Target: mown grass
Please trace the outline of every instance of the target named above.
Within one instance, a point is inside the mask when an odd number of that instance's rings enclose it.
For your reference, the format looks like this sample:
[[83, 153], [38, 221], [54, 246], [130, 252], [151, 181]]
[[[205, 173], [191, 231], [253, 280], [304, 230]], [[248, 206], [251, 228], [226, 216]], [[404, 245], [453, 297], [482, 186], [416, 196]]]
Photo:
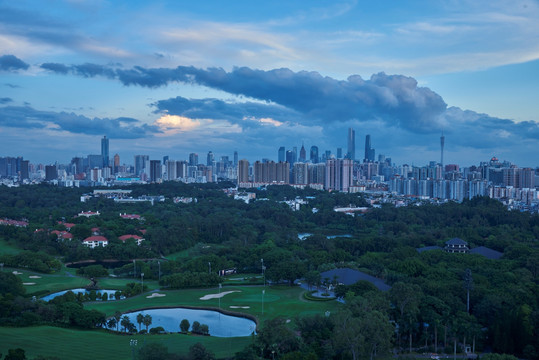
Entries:
[[46, 356], [55, 356], [62, 360], [81, 359], [107, 359], [126, 360], [132, 358], [130, 343], [131, 338], [137, 340], [139, 348], [145, 343], [156, 342], [164, 344], [171, 353], [186, 354], [190, 346], [199, 342], [214, 353], [219, 358], [228, 357], [241, 350], [253, 340], [249, 337], [232, 338], [202, 337], [176, 334], [158, 335], [119, 335], [104, 331], [89, 331], [69, 329], [46, 326], [15, 328], [0, 327], [0, 353], [7, 354], [8, 349], [20, 347], [25, 350], [27, 358], [33, 358], [39, 355]]

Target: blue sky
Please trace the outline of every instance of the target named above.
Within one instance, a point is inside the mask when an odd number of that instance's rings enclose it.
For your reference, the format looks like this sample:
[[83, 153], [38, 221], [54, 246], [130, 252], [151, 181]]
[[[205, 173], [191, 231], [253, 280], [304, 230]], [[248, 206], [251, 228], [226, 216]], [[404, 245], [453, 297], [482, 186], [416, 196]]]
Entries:
[[120, 154], [122, 162], [132, 163], [134, 154], [148, 154], [152, 158], [186, 159], [191, 151], [202, 157], [210, 150], [219, 157], [238, 151], [241, 159], [277, 158], [277, 149], [317, 145], [321, 151], [345, 147], [348, 126], [356, 130], [356, 157], [362, 158], [365, 135], [370, 134], [376, 152], [392, 158], [394, 162], [421, 165], [440, 158], [439, 139], [442, 130], [446, 138], [444, 162], [471, 166], [494, 156], [524, 166], [539, 166], [539, 4], [538, 0], [508, 1], [274, 1], [268, 2], [238, 1], [117, 1], [81, 0], [27, 1], [0, 1], [0, 156], [22, 156], [36, 163], [68, 162], [72, 157], [99, 153], [101, 136], [111, 137], [110, 152]]

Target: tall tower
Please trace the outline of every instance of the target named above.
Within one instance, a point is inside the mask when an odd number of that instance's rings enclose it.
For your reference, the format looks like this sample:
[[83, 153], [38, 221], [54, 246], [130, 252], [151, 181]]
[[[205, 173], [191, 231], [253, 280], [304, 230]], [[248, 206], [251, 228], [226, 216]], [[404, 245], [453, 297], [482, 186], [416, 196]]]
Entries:
[[101, 155], [103, 160], [102, 161], [102, 166], [100, 167], [108, 167], [109, 165], [109, 139], [105, 138], [107, 137], [105, 135], [101, 140]]
[[278, 151], [278, 162], [284, 162], [286, 158], [285, 155], [286, 151], [284, 146], [281, 146]]
[[346, 156], [348, 159], [355, 160], [355, 131], [353, 128], [349, 128], [348, 131], [348, 139], [347, 156]]
[[318, 147], [313, 145], [310, 149], [310, 159], [313, 164], [315, 164], [319, 162], [319, 158]]
[[303, 144], [302, 145], [302, 146], [300, 150], [299, 161], [300, 162], [304, 163], [306, 160], [306, 151]]
[[444, 158], [444, 154], [445, 136], [444, 137], [443, 132], [442, 130], [442, 134], [440, 138], [441, 152], [441, 164], [443, 170]]
[[249, 182], [249, 161], [245, 159], [241, 159], [243, 160], [239, 160], [238, 165], [237, 171], [238, 171], [237, 177], [238, 185], [242, 183], [246, 183]]

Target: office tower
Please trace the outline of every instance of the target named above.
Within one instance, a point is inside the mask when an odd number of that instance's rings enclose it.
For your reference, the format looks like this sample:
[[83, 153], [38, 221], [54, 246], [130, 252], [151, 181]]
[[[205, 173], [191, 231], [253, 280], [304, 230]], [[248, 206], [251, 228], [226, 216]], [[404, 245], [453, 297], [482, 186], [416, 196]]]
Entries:
[[234, 166], [237, 167], [238, 163], [238, 152], [236, 151], [234, 151], [234, 159], [233, 157], [234, 161], [233, 159], [234, 163]]
[[342, 148], [337, 148], [337, 157], [338, 159], [342, 159]]
[[371, 146], [371, 139], [370, 135], [366, 135], [365, 142], [365, 148], [364, 161], [371, 162], [373, 162], [375, 159], [375, 148], [374, 150]]
[[355, 159], [355, 131], [353, 128], [349, 128], [348, 131], [348, 142], [347, 155], [346, 157], [354, 161]]
[[151, 182], [155, 182], [161, 179], [162, 175], [162, 171], [161, 162], [160, 160], [150, 160], [150, 180]]
[[293, 159], [294, 163], [298, 161], [298, 154], [297, 147], [293, 147]]
[[166, 172], [167, 176], [166, 179], [170, 181], [171, 180], [176, 180], [177, 178], [177, 168], [176, 161], [174, 160], [167, 160], [165, 163], [166, 168]]
[[90, 169], [97, 168], [102, 168], [103, 166], [103, 156], [101, 155], [97, 155], [93, 154], [95, 155], [88, 155], [88, 166]]
[[58, 178], [57, 167], [54, 165], [49, 165], [45, 166], [45, 180], [48, 181], [55, 180]]
[[113, 168], [114, 173], [118, 173], [120, 165], [120, 158], [119, 154], [115, 154], [113, 159], [114, 165], [114, 170]]
[[294, 152], [291, 150], [287, 150], [286, 153], [286, 159], [285, 159], [292, 167], [295, 162], [294, 157]]
[[189, 156], [189, 166], [197, 166], [198, 164], [198, 154], [196, 153], [190, 153]]
[[145, 171], [147, 164], [149, 161], [149, 156], [147, 155], [136, 155], [134, 156], [135, 168], [135, 174], [136, 176], [140, 176]]
[[188, 165], [187, 161], [177, 161], [176, 164], [176, 178], [180, 178], [184, 179], [187, 178]]
[[442, 134], [440, 138], [441, 150], [441, 161], [440, 163], [443, 169], [444, 160], [443, 155], [444, 151], [445, 139], [445, 135], [444, 137], [443, 132], [442, 130]]
[[299, 157], [299, 162], [304, 163], [306, 160], [306, 151], [303, 144], [302, 145], [302, 146], [300, 150]]
[[28, 179], [29, 177], [29, 161], [27, 160], [23, 160], [21, 161], [20, 174], [20, 180]]
[[285, 154], [286, 156], [286, 151], [284, 146], [281, 146], [278, 151], [278, 162], [284, 162], [286, 159]]
[[101, 140], [101, 149], [102, 163], [99, 167], [103, 168], [104, 167], [108, 167], [109, 165], [109, 139], [105, 138], [107, 137], [105, 135]]
[[165, 163], [169, 160], [169, 156], [167, 155], [165, 156], [163, 156], [162, 164], [167, 164]]
[[315, 164], [319, 162], [318, 147], [313, 145], [310, 149], [310, 161], [314, 164]]
[[331, 150], [326, 150], [323, 155], [322, 159], [323, 160], [321, 161], [325, 163], [329, 158], [330, 160], [331, 154]]
[[238, 171], [237, 180], [238, 184], [244, 183], [248, 183], [249, 181], [249, 161], [245, 159], [243, 159], [238, 161]]
[[214, 161], [214, 155], [212, 151], [209, 151], [207, 155], [207, 159], [206, 164], [208, 166], [212, 166]]

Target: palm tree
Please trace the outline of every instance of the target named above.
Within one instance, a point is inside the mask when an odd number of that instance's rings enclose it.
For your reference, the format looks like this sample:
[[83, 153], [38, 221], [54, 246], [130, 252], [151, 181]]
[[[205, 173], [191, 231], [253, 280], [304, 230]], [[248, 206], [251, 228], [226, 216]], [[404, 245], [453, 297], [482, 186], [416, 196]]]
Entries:
[[109, 319], [107, 323], [107, 327], [109, 328], [113, 328], [117, 326], [117, 320], [113, 317]]
[[151, 325], [152, 321], [152, 316], [148, 314], [146, 314], [143, 319], [143, 323], [146, 327], [146, 331], [148, 332], [148, 327]]
[[136, 320], [138, 324], [139, 329], [138, 329], [140, 333], [140, 328], [144, 318], [144, 315], [141, 313], [139, 313], [136, 318]]
[[120, 320], [122, 316], [121, 312], [117, 311], [115, 312], [113, 317], [115, 318], [116, 322], [117, 331], [119, 330]]
[[126, 315], [124, 315], [121, 319], [121, 324], [125, 332], [128, 329], [130, 324], [132, 324], [128, 316]]

